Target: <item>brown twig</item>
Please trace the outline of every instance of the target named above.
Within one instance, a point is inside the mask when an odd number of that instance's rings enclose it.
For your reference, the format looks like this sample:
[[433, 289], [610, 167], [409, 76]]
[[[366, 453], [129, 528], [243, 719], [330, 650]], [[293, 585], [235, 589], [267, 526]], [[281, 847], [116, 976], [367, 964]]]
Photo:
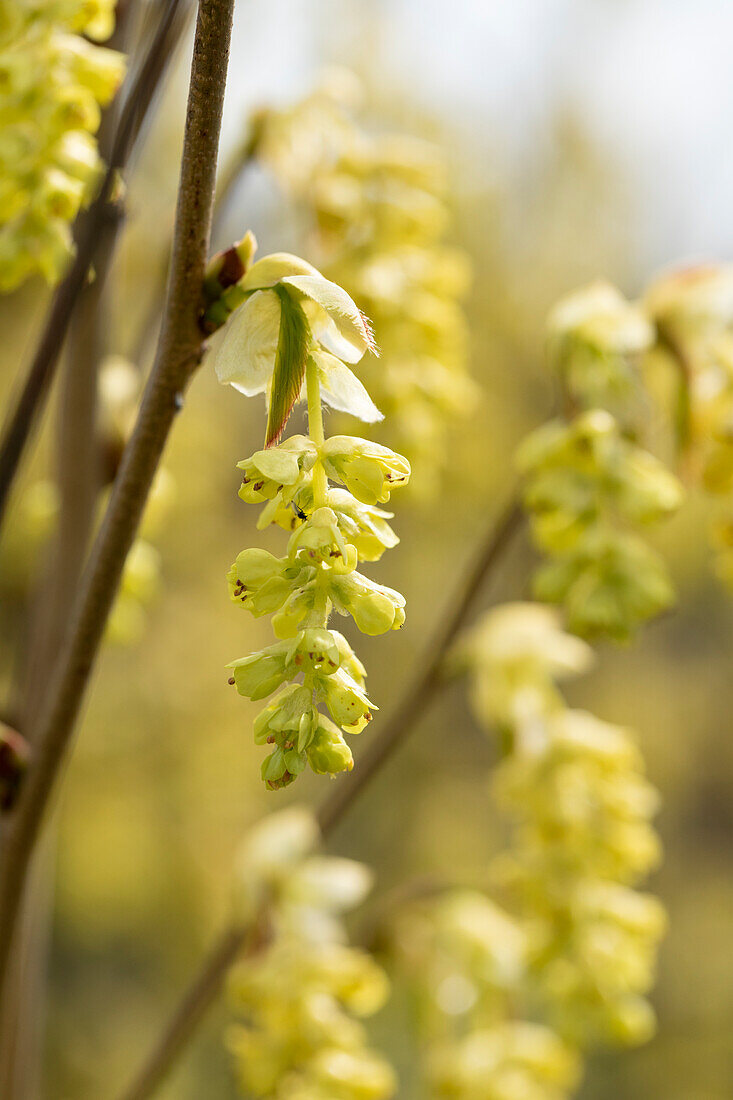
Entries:
[[[119, 221], [109, 218], [101, 228], [106, 238], [98, 241], [95, 280], [82, 289], [71, 318], [57, 410], [56, 480], [60, 498], [59, 519], [50, 550], [45, 583], [34, 595], [26, 657], [17, 687], [21, 726], [30, 745], [49, 673], [56, 661], [90, 542], [101, 468], [97, 456], [96, 420], [97, 372], [103, 345], [102, 301], [111, 252], [110, 245]], [[55, 848], [54, 830], [50, 830], [33, 865], [24, 896], [0, 1025], [0, 1095], [8, 1100], [22, 1100], [39, 1092], [42, 1041], [46, 1020], [46, 966], [51, 933]], [[131, 27], [137, 13], [137, 0], [123, 0], [117, 5], [115, 30], [107, 46], [129, 53]], [[102, 159], [108, 163], [119, 122], [120, 104], [117, 99], [106, 110], [97, 136]]]
[[233, 926], [220, 937], [177, 1007], [156, 1050], [156, 1056], [147, 1062], [134, 1082], [124, 1094], [122, 1100], [145, 1100], [154, 1094], [196, 1029], [208, 1007], [218, 994], [222, 978], [239, 958], [253, 956], [267, 945], [270, 936], [266, 913], [262, 913], [258, 921], [243, 931]]
[[[102, 353], [102, 292], [103, 277], [83, 289], [72, 319], [59, 388], [56, 475], [60, 499], [58, 526], [49, 551], [48, 577], [36, 596], [22, 692], [22, 728], [31, 746], [36, 724], [48, 679], [48, 670], [53, 668], [61, 645], [91, 537], [100, 473], [96, 434], [97, 369]], [[0, 1022], [0, 1095], [5, 1100], [21, 1100], [35, 1094], [44, 1017], [44, 991], [46, 954], [50, 937], [54, 839], [50, 837], [40, 858], [35, 860], [32, 875], [26, 891], [13, 958], [4, 1015]]]
[[[0, 445], [0, 526], [6, 510], [10, 491], [35, 424], [43, 411], [57, 366], [75, 304], [102, 247], [114, 248], [120, 215], [117, 204], [112, 201], [117, 173], [125, 167], [137, 141], [146, 112], [155, 94], [186, 21], [186, 0], [165, 0], [165, 5], [149, 48], [131, 82], [120, 118], [120, 122], [109, 160], [109, 166], [95, 201], [78, 219], [76, 255], [66, 275], [56, 291], [32, 362], [13, 412], [5, 427]], [[110, 239], [103, 231], [112, 219], [114, 228]]]
[[[390, 719], [374, 738], [370, 749], [358, 762], [353, 771], [339, 781], [332, 794], [324, 801], [317, 815], [323, 836], [329, 836], [371, 780], [413, 730], [444, 681], [442, 671], [446, 657], [470, 613], [487, 577], [502, 557], [523, 524], [524, 514], [516, 494], [497, 521], [490, 529], [472, 567], [466, 575], [459, 593], [450, 602], [450, 611], [441, 617], [440, 624], [428, 645], [426, 656], [420, 664], [420, 673]], [[247, 947], [250, 931], [248, 927], [232, 924], [224, 930], [183, 996], [180, 1004], [156, 1041], [132, 1087], [120, 1095], [119, 1100], [149, 1100], [168, 1073], [209, 1006], [217, 997], [230, 967]]]
[[218, 146], [225, 87], [234, 0], [200, 0], [194, 46], [169, 285], [158, 351], [131, 439], [127, 446], [109, 504], [86, 569], [62, 658], [39, 717], [34, 754], [17, 806], [8, 824], [0, 872], [0, 982], [4, 981], [18, 909], [32, 851], [72, 735], [127, 556], [139, 524], [149, 490], [186, 387], [201, 358], [202, 336], [198, 323], [209, 238]]

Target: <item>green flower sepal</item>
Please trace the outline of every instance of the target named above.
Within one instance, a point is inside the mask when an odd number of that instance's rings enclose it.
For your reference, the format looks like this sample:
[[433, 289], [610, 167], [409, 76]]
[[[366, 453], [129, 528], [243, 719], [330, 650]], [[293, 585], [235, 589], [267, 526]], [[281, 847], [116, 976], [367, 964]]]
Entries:
[[257, 452], [237, 465], [244, 472], [238, 496], [247, 503], [265, 503], [265, 507], [259, 517], [257, 527], [263, 529], [274, 522], [288, 530], [294, 528], [303, 517], [295, 499], [301, 491], [310, 485], [312, 468], [317, 455], [317, 449], [310, 439], [302, 435], [295, 435], [285, 440], [279, 445]]
[[367, 696], [362, 683], [353, 677], [346, 668], [341, 667], [331, 675], [320, 679], [317, 685], [317, 694], [319, 699], [325, 702], [331, 715], [337, 724], [348, 733], [359, 734], [372, 719], [373, 713], [377, 709]]
[[252, 548], [241, 552], [227, 574], [231, 600], [250, 611], [255, 618], [278, 611], [293, 593], [303, 588], [314, 579], [315, 571], [289, 558], [278, 559], [264, 549]]
[[232, 678], [239, 694], [247, 697], [254, 701], [265, 698], [287, 680], [295, 678], [299, 673], [314, 672], [326, 677], [334, 674], [339, 667], [340, 659], [339, 646], [333, 632], [323, 628], [309, 628], [297, 632], [294, 637], [283, 640], [230, 663], [226, 667], [233, 670]]
[[353, 767], [353, 756], [349, 747], [344, 740], [340, 730], [335, 724], [324, 715], [318, 714], [318, 723], [307, 752], [308, 762], [313, 771], [318, 774], [335, 774], [345, 771], [350, 771]]
[[410, 465], [407, 459], [388, 448], [368, 440], [350, 436], [332, 436], [326, 440], [321, 449], [321, 454], [327, 474], [330, 478], [346, 486], [356, 499], [366, 505], [385, 503], [389, 500], [392, 489], [407, 484], [410, 476]]
[[362, 503], [346, 489], [331, 488], [328, 492], [328, 504], [336, 512], [339, 528], [343, 535], [356, 549], [360, 561], [379, 561], [385, 549], [391, 549], [399, 543], [399, 539], [387, 521], [393, 514], [377, 507]]
[[350, 614], [360, 631], [368, 635], [378, 635], [393, 629], [399, 629], [405, 621], [405, 599], [398, 591], [378, 584], [362, 574], [354, 571], [343, 576], [333, 576], [330, 581], [329, 592], [334, 608], [342, 614]]

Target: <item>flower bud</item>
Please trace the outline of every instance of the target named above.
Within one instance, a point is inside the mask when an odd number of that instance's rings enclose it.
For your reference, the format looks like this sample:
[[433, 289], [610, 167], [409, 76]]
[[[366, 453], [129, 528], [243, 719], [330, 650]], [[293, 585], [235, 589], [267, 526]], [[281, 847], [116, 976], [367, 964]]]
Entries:
[[338, 727], [325, 716], [319, 715], [318, 725], [308, 748], [308, 760], [314, 772], [321, 774], [336, 774], [343, 771], [350, 771], [353, 766], [353, 757], [350, 749], [344, 740]]
[[242, 239], [226, 249], [215, 254], [207, 265], [204, 280], [204, 292], [207, 302], [211, 303], [219, 299], [227, 289], [237, 284], [244, 276], [251, 265], [254, 254], [257, 248], [257, 243], [253, 233], [249, 230]]
[[263, 549], [253, 548], [241, 552], [227, 575], [230, 594], [233, 601], [246, 608], [256, 617], [272, 613], [280, 609], [298, 586], [307, 583], [312, 574], [299, 567], [291, 565], [288, 558], [278, 559]]
[[24, 774], [30, 755], [30, 747], [24, 738], [15, 730], [0, 722], [0, 811], [7, 812], [11, 810], [15, 804]]
[[[311, 469], [316, 456], [316, 447], [306, 436], [298, 435], [287, 438], [279, 445], [255, 453], [249, 458], [237, 464], [243, 472], [242, 484], [239, 491], [240, 498], [250, 504], [274, 499], [281, 493], [280, 499], [287, 503], [293, 499], [294, 489], [301, 480], [302, 473]], [[291, 492], [282, 494], [284, 489]]]

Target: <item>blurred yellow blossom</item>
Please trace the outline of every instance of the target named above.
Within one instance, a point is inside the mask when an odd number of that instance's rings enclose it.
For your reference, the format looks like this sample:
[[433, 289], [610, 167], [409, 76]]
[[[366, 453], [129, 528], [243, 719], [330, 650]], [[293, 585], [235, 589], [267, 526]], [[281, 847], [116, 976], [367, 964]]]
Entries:
[[111, 100], [124, 74], [122, 56], [87, 39], [104, 40], [113, 32], [114, 0], [59, 0], [10, 3], [5, 0], [0, 17], [0, 291], [10, 291], [38, 271], [51, 283], [59, 278], [72, 251], [70, 225], [83, 204], [90, 198], [102, 167], [94, 136], [99, 125], [101, 108]]
[[395, 1075], [387, 1062], [368, 1047], [366, 1031], [360, 1019], [377, 1013], [387, 999], [389, 987], [385, 973], [366, 952], [347, 945], [341, 914], [359, 905], [371, 887], [371, 873], [355, 861], [316, 854], [319, 832], [312, 813], [297, 806], [266, 818], [246, 837], [239, 856], [239, 915], [252, 920], [263, 903], [267, 901], [272, 940], [256, 956], [243, 960], [230, 979], [230, 1004], [243, 1021], [230, 1029], [228, 1043], [234, 1055], [240, 1082], [246, 1093], [285, 1100], [386, 1100], [396, 1092]]

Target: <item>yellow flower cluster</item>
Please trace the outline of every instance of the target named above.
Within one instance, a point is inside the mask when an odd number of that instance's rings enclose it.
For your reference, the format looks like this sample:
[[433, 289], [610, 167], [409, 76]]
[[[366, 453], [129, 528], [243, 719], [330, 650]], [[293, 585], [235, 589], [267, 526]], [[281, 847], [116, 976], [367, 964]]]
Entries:
[[655, 950], [665, 924], [663, 909], [654, 898], [633, 888], [659, 859], [659, 843], [650, 821], [657, 807], [657, 795], [643, 775], [643, 761], [631, 733], [582, 711], [567, 708], [557, 686], [559, 678], [585, 670], [593, 656], [585, 643], [563, 631], [554, 609], [519, 603], [490, 611], [463, 650], [473, 674], [473, 696], [479, 720], [489, 728], [502, 730], [505, 753], [495, 773], [492, 787], [513, 825], [508, 851], [498, 860], [497, 873], [529, 935], [530, 975], [550, 1021], [564, 1037], [583, 1046], [605, 1041], [643, 1043], [653, 1031], [653, 1013], [644, 996], [653, 981]]
[[59, 277], [72, 251], [70, 224], [91, 193], [101, 170], [95, 135], [100, 121], [100, 108], [110, 101], [123, 77], [124, 65], [122, 55], [88, 41], [108, 39], [114, 24], [114, 0], [2, 0], [0, 7], [0, 291], [9, 291], [38, 271], [51, 283]]
[[561, 379], [569, 415], [551, 422], [531, 434], [518, 449], [518, 464], [524, 480], [524, 503], [531, 516], [534, 539], [548, 559], [535, 574], [534, 591], [539, 599], [564, 605], [571, 630], [585, 636], [627, 640], [643, 622], [671, 606], [675, 596], [664, 561], [637, 532], [673, 513], [683, 500], [679, 482], [659, 460], [632, 440], [632, 427], [642, 388], [637, 369], [637, 358], [654, 340], [653, 328], [641, 313], [606, 284], [596, 284], [563, 300], [550, 315], [548, 344], [551, 362]]
[[269, 913], [271, 943], [242, 963], [231, 976], [231, 1004], [243, 1022], [231, 1027], [227, 1042], [236, 1060], [238, 1076], [245, 1095], [276, 1100], [386, 1100], [395, 1094], [396, 1082], [391, 1066], [369, 1046], [362, 1020], [382, 1008], [389, 991], [386, 975], [368, 954], [347, 944], [341, 914], [357, 906], [371, 887], [371, 875], [364, 866], [350, 860], [314, 854], [319, 832], [311, 812], [295, 807], [267, 818], [249, 834], [240, 856], [240, 909], [244, 919], [255, 919], [265, 903]]
[[396, 922], [396, 948], [407, 977], [416, 985], [426, 1048], [428, 1081], [433, 1095], [446, 1100], [564, 1100], [580, 1082], [581, 1050], [607, 1044], [637, 1044], [648, 1040], [654, 1028], [654, 1014], [644, 996], [652, 984], [656, 947], [666, 923], [659, 901], [634, 887], [659, 858], [659, 842], [651, 824], [658, 796], [644, 777], [641, 756], [630, 732], [565, 705], [559, 683], [590, 668], [594, 655], [586, 642], [562, 629], [559, 611], [533, 603], [502, 605], [488, 613], [454, 653], [454, 666], [471, 672], [471, 701], [480, 723], [498, 737], [500, 760], [492, 779], [492, 790], [510, 825], [508, 847], [493, 861], [491, 878], [506, 907], [502, 908], [483, 891], [455, 888], [407, 906]]
[[[410, 477], [410, 464], [401, 455], [366, 439], [340, 435], [325, 438], [321, 402], [372, 422], [381, 416], [350, 366], [374, 347], [370, 326], [349, 296], [303, 260], [285, 253], [270, 255], [249, 266], [254, 244], [246, 238], [227, 261], [211, 261], [219, 281], [238, 256], [245, 270], [230, 286], [224, 305], [232, 304], [232, 289], [240, 301], [212, 338], [210, 352], [220, 381], [250, 396], [264, 392], [269, 406], [265, 448], [239, 464], [243, 476], [239, 496], [247, 502], [265, 504], [257, 526], [278, 525], [291, 532], [286, 555], [279, 558], [258, 547], [241, 551], [228, 575], [231, 599], [257, 617], [270, 614], [278, 642], [232, 663], [231, 682], [240, 694], [257, 701], [279, 692], [254, 721], [255, 741], [274, 746], [262, 766], [262, 778], [271, 790], [288, 785], [309, 765], [314, 772], [334, 774], [353, 767], [352, 754], [341, 732], [360, 733], [371, 719], [374, 707], [365, 693], [365, 670], [342, 634], [327, 628], [331, 611], [351, 616], [361, 632], [376, 636], [403, 625], [405, 600], [398, 592], [372, 581], [356, 569], [360, 561], [374, 561], [398, 541], [387, 520], [392, 516], [380, 507]], [[294, 404], [303, 392], [308, 400], [309, 436], [295, 435], [276, 445]], [[206, 315], [213, 320], [218, 299]], [[324, 703], [331, 717], [318, 708]]]
[[528, 940], [520, 924], [479, 891], [453, 890], [432, 902], [411, 906], [402, 916], [396, 928], [399, 955], [410, 979], [417, 985], [427, 1057], [427, 1083], [431, 1095], [449, 1100], [563, 1100], [578, 1082], [580, 1067], [578, 1057], [569, 1045], [547, 1026], [516, 1018], [517, 992], [527, 980]]
[[733, 264], [679, 270], [659, 278], [650, 285], [645, 296], [645, 306], [657, 326], [660, 344], [673, 358], [680, 373], [681, 402], [685, 416], [681, 441], [687, 450], [688, 468], [708, 492], [725, 501], [725, 507], [715, 519], [711, 534], [713, 546], [718, 552], [717, 571], [726, 584], [733, 588], [733, 395]]
[[307, 210], [312, 226], [312, 248], [323, 271], [362, 303], [379, 333], [382, 361], [365, 367], [364, 380], [416, 471], [414, 482], [419, 493], [429, 494], [445, 450], [445, 435], [449, 420], [468, 408], [477, 395], [467, 369], [468, 343], [466, 319], [460, 303], [471, 280], [466, 254], [444, 243], [449, 217], [446, 158], [434, 145], [402, 136], [369, 133], [356, 122], [351, 107], [359, 94], [348, 74], [332, 74], [311, 96], [288, 111], [263, 113], [258, 120], [257, 153]]

